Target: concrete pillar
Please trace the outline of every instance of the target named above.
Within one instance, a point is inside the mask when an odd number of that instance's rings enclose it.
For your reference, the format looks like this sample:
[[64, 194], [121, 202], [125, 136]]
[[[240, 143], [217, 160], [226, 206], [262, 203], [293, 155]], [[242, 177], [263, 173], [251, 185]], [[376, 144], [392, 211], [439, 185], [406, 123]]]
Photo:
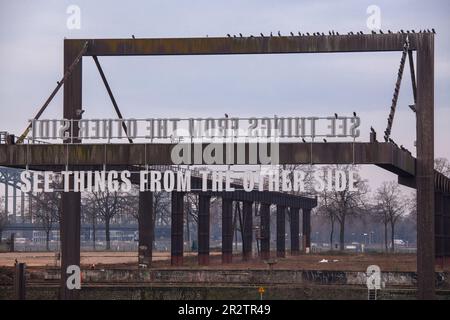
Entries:
[[252, 256], [252, 251], [253, 229], [253, 201], [243, 201], [243, 240], [242, 238], [243, 246], [243, 260], [249, 260]]
[[269, 259], [270, 257], [270, 204], [265, 203], [261, 203], [260, 210], [261, 225], [260, 228], [261, 250], [261, 258], [264, 259]]
[[210, 196], [200, 194], [199, 197], [198, 225], [198, 261], [199, 265], [209, 265], [210, 227]]
[[290, 207], [289, 211], [290, 217], [290, 225], [291, 247], [291, 255], [298, 255], [300, 251], [299, 245], [299, 208]]
[[222, 263], [232, 263], [232, 256], [233, 234], [233, 220], [232, 209], [233, 201], [230, 199], [222, 199]]
[[139, 236], [138, 263], [140, 267], [150, 267], [152, 260], [153, 232], [154, 234], [153, 225], [153, 193], [150, 191], [139, 192], [138, 224]]
[[183, 263], [183, 248], [184, 244], [183, 233], [183, 223], [184, 197], [184, 193], [175, 191], [172, 192], [171, 207], [171, 265], [176, 266], [181, 266]]
[[302, 216], [302, 221], [303, 247], [303, 251], [306, 253], [310, 250], [311, 246], [311, 232], [310, 219], [311, 209], [303, 208], [302, 210], [303, 218]]
[[277, 248], [277, 257], [285, 257], [285, 207], [281, 205], [277, 205], [276, 219], [277, 233], [277, 240], [276, 244]]
[[417, 206], [417, 271], [418, 277], [417, 282], [419, 299], [434, 299], [435, 295], [435, 256], [434, 243], [435, 239], [434, 230], [434, 131], [434, 34], [430, 33], [418, 34], [417, 65], [416, 140], [416, 155], [417, 153], [416, 166]]

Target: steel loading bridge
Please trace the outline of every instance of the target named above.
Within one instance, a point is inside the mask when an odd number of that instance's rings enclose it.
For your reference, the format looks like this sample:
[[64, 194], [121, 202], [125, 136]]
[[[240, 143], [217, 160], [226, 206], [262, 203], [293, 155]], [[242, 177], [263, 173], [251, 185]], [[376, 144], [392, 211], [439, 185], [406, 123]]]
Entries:
[[[58, 86], [64, 82], [64, 119], [81, 119], [82, 93], [82, 57], [92, 56], [98, 67], [116, 110], [117, 106], [98, 62], [98, 56], [167, 55], [256, 54], [402, 51], [401, 72], [407, 53], [414, 72], [414, 65], [412, 53], [416, 52], [417, 78], [412, 71], [414, 99], [413, 110], [416, 114], [416, 158], [392, 142], [389, 138], [394, 115], [399, 86], [398, 80], [385, 134], [385, 142], [378, 142], [373, 132], [369, 143], [280, 143], [280, 164], [370, 164], [379, 166], [398, 175], [399, 182], [417, 189], [417, 252], [418, 298], [434, 298], [435, 278], [435, 255], [440, 258], [450, 255], [449, 221], [450, 217], [450, 184], [449, 179], [434, 171], [434, 34], [430, 32], [408, 34], [401, 32], [384, 34], [309, 35], [269, 37], [215, 38], [132, 39], [98, 39], [64, 40], [64, 68], [65, 76]], [[0, 145], [0, 166], [20, 168], [27, 167], [34, 170], [56, 170], [67, 167], [71, 170], [101, 168], [107, 159], [108, 169], [126, 166], [171, 165], [170, 152], [173, 144], [111, 144], [107, 145], [83, 144], [79, 141], [75, 144], [14, 144], [14, 139], [9, 139], [9, 143]], [[61, 280], [62, 298], [77, 298], [77, 290], [68, 290], [65, 285], [67, 266], [80, 264], [80, 194], [75, 192], [62, 193], [63, 208], [61, 224], [62, 258]], [[230, 195], [223, 193], [223, 223], [226, 231], [232, 201], [243, 201], [244, 216], [248, 216], [246, 230], [251, 230], [251, 209], [254, 201], [262, 202], [262, 218], [271, 204], [277, 204], [277, 216], [282, 217], [287, 206], [293, 213], [302, 208], [305, 214], [314, 204], [302, 206], [288, 206], [285, 195], [261, 197]], [[183, 192], [172, 192], [172, 263], [182, 264]], [[151, 260], [151, 223], [152, 197], [150, 192], [141, 192], [139, 200], [139, 226], [143, 251], [139, 254]], [[199, 232], [199, 263], [207, 263], [209, 252], [209, 208], [210, 194], [200, 195]], [[224, 262], [228, 262], [229, 246], [230, 241], [224, 233]], [[249, 254], [249, 249], [244, 249], [244, 256]], [[75, 127], [70, 129], [76, 133], [79, 128]]]

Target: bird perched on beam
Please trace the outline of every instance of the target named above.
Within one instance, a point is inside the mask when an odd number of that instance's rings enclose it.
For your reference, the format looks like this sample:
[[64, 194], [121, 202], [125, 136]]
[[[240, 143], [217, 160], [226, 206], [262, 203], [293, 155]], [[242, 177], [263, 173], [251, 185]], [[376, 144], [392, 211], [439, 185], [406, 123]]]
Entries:
[[356, 112], [353, 112], [353, 116], [356, 117], [357, 116]]
[[226, 35], [228, 36], [226, 37], [231, 38], [231, 35], [229, 34]]
[[224, 114], [225, 118], [228, 118], [229, 117], [227, 113]]
[[294, 34], [293, 31], [292, 33], [291, 31], [290, 34], [293, 38]]
[[302, 36], [301, 32], [299, 30], [298, 35], [298, 36]]
[[327, 141], [324, 137], [323, 139], [324, 143], [327, 143]]
[[263, 39], [264, 38], [264, 34], [262, 33], [260, 33], [260, 35]]
[[338, 118], [338, 114], [336, 113], [334, 113], [335, 118], [337, 119]]
[[242, 37], [243, 37], [242, 33], [239, 33], [239, 36]]
[[280, 31], [278, 31], [278, 36], [282, 37], [280, 36], [282, 36]]
[[302, 142], [305, 143], [306, 143], [306, 140], [303, 138], [302, 137]]
[[432, 28], [432, 33], [435, 34], [436, 32], [434, 28]]
[[132, 35], [132, 39], [135, 39], [135, 37], [136, 36]]

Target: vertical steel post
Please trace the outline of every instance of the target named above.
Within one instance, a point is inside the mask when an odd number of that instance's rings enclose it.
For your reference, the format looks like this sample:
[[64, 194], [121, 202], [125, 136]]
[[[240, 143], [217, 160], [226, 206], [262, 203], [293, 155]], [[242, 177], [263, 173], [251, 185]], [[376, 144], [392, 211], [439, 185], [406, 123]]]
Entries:
[[253, 234], [253, 201], [243, 201], [243, 240], [242, 238], [243, 246], [243, 260], [249, 260], [252, 256]]
[[200, 193], [199, 198], [198, 225], [198, 261], [199, 265], [209, 265], [209, 261], [210, 229], [210, 196], [209, 196]]
[[184, 193], [175, 191], [172, 192], [171, 207], [171, 265], [176, 266], [182, 266], [183, 262], [184, 241], [183, 236], [184, 200]]
[[25, 273], [26, 267], [25, 263], [16, 263], [15, 265], [14, 286], [14, 296], [16, 300], [25, 300], [26, 298], [26, 277]]
[[261, 244], [261, 258], [264, 259], [269, 259], [270, 257], [270, 204], [266, 203], [261, 203], [260, 212], [261, 224], [260, 228], [261, 232], [260, 234]]
[[310, 249], [311, 243], [311, 230], [310, 219], [311, 209], [303, 208], [302, 211], [302, 222], [303, 246], [303, 250], [306, 254]]
[[[80, 293], [75, 289], [69, 290], [66, 285], [67, 277], [67, 267], [73, 265], [80, 266], [80, 215], [81, 201], [80, 192], [62, 192], [62, 208], [60, 226], [61, 252], [61, 299], [78, 299]], [[67, 78], [64, 84], [64, 95], [63, 102], [64, 106], [63, 115], [64, 119], [81, 119], [82, 99], [82, 58], [74, 68], [71, 75]], [[69, 40], [64, 40], [64, 74], [78, 55], [82, 48], [74, 42]], [[73, 128], [69, 128], [69, 132], [73, 132], [74, 136], [78, 136], [79, 125], [74, 122]], [[69, 178], [69, 187], [73, 189], [73, 176]], [[64, 143], [71, 143], [70, 138]], [[75, 138], [74, 142], [82, 142]]]
[[277, 237], [277, 244], [276, 242], [277, 250], [277, 257], [285, 257], [285, 211], [286, 207], [281, 205], [277, 205], [276, 219]]
[[290, 217], [290, 226], [291, 246], [291, 255], [298, 255], [299, 253], [299, 208], [290, 207], [289, 211]]
[[139, 237], [138, 260], [139, 266], [144, 267], [150, 267], [152, 260], [153, 234], [154, 233], [153, 226], [153, 193], [150, 191], [143, 191], [139, 193], [138, 223]]
[[232, 263], [232, 256], [233, 234], [233, 219], [232, 210], [233, 200], [229, 199], [222, 198], [222, 263]]
[[417, 261], [418, 283], [418, 299], [433, 299], [435, 296], [435, 281], [434, 218], [434, 100], [434, 34], [430, 33], [418, 34], [417, 65], [417, 95], [416, 118], [416, 135], [417, 139], [416, 144], [417, 149], [416, 170], [417, 200]]

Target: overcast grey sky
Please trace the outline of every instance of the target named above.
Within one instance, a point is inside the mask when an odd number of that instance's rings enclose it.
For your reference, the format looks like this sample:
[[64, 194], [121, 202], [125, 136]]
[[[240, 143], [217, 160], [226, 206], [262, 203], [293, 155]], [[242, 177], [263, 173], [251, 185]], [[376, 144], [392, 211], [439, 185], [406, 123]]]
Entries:
[[[244, 1], [173, 1], [169, 0], [151, 1], [49, 1], [0, 0], [0, 130], [20, 134], [50, 93], [62, 75], [63, 38], [98, 38], [141, 37], [183, 37], [222, 36], [241, 33], [245, 35], [275, 32], [328, 32], [331, 28], [342, 33], [361, 30], [367, 33], [367, 6], [374, 4], [381, 8], [381, 26], [383, 30], [416, 29], [433, 28], [437, 29], [435, 61], [435, 119], [436, 123], [435, 155], [450, 158], [450, 94], [448, 89], [450, 82], [450, 1], [365, 1], [357, 0], [335, 1], [270, 1], [262, 0]], [[309, 115], [328, 116], [336, 112], [349, 115], [355, 110], [362, 118], [362, 135], [359, 141], [367, 141], [371, 124], [381, 135], [385, 128], [401, 53], [390, 53], [377, 53], [240, 56], [142, 57], [102, 57], [101, 62], [124, 117], [217, 117], [227, 113], [234, 116], [305, 116]], [[113, 109], [94, 64], [91, 59], [85, 59], [83, 67], [83, 104], [86, 111], [84, 118], [115, 117]], [[400, 144], [414, 150], [415, 131], [414, 116], [406, 105], [413, 103], [408, 68], [405, 72], [392, 136]], [[81, 10], [81, 29], [69, 30], [65, 23], [69, 16], [66, 12], [68, 5], [77, 5]], [[373, 181], [373, 187], [383, 180], [396, 178], [380, 169], [367, 167], [362, 174]], [[62, 95], [61, 91], [41, 118], [62, 118]]]

